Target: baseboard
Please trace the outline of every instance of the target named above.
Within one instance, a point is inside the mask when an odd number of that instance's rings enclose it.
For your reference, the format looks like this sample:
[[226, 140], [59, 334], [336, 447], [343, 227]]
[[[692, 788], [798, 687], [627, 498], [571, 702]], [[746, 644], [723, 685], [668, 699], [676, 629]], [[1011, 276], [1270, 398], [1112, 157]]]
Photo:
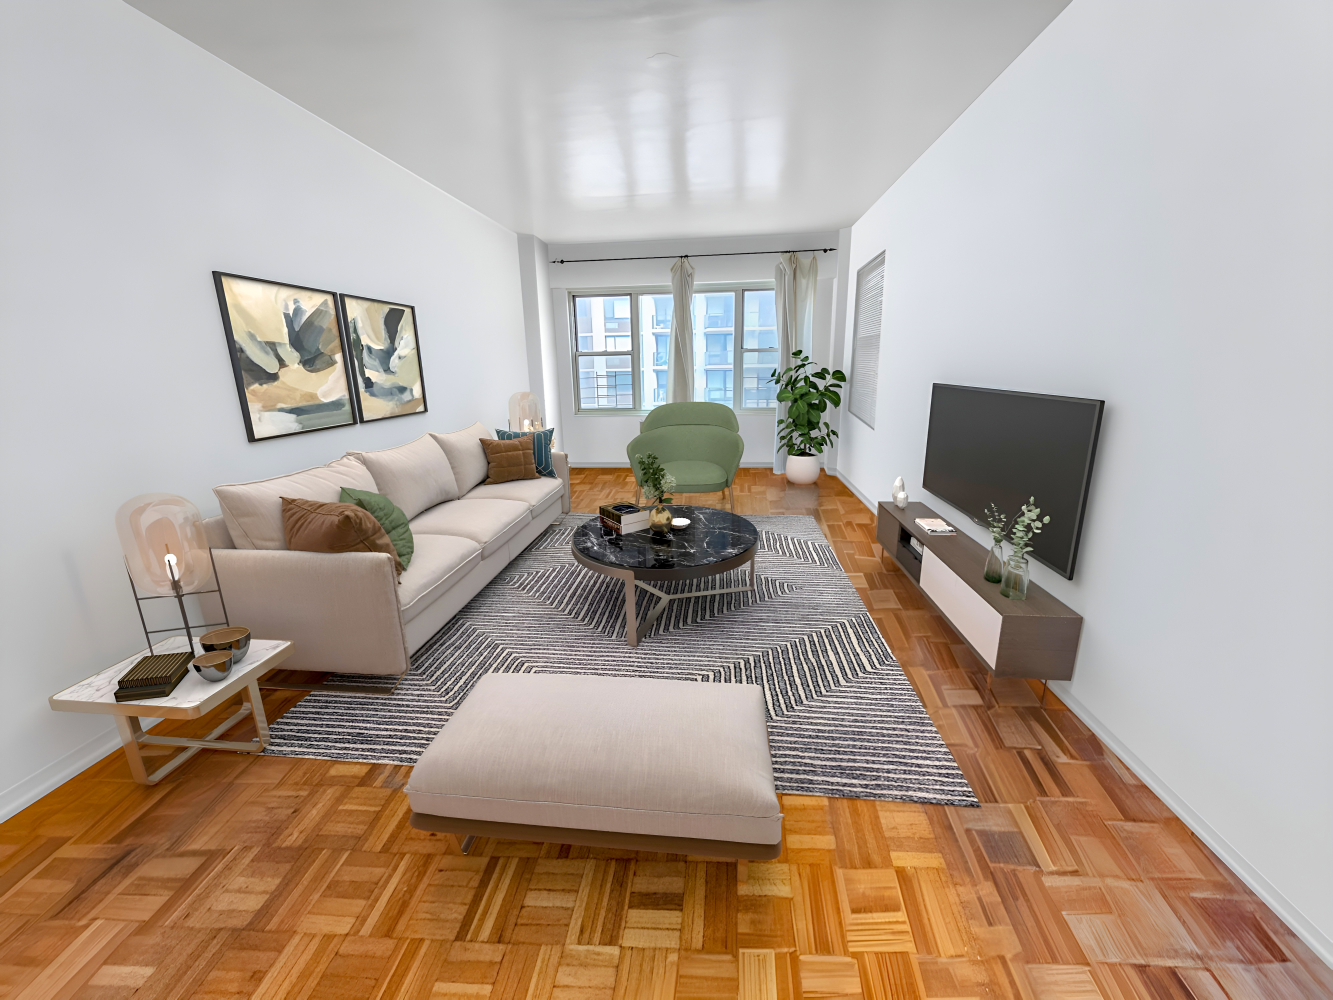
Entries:
[[91, 739], [50, 764], [0, 793], [0, 822], [9, 819], [120, 747], [120, 742], [117, 731], [113, 728]]
[[1070, 690], [1070, 682], [1051, 681], [1050, 688], [1144, 784], [1152, 790], [1172, 811], [1184, 823], [1327, 965], [1333, 968], [1333, 940], [1318, 927], [1255, 868], [1220, 834], [1129, 749]]
[[864, 504], [870, 509], [872, 513], [877, 513], [878, 509], [877, 503], [868, 498], [851, 480], [843, 476], [839, 475], [835, 472], [829, 473], [837, 478]]

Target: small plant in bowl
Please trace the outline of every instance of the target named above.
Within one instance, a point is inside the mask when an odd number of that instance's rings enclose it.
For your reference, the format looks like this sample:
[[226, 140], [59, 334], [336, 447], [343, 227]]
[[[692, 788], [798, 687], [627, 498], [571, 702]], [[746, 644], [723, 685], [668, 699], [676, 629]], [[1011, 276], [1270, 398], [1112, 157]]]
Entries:
[[671, 495], [677, 484], [673, 475], [665, 471], [658, 457], [653, 452], [645, 455], [636, 455], [635, 460], [639, 473], [639, 480], [645, 496], [653, 505], [649, 520], [650, 531], [658, 535], [665, 535], [669, 533], [673, 518], [670, 512], [665, 505], [672, 502]]

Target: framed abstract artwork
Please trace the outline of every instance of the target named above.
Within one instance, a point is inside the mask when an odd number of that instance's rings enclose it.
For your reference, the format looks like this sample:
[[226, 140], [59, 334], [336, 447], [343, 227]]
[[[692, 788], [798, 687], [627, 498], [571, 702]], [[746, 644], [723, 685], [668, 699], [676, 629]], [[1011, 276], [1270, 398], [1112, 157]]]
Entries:
[[356, 391], [354, 395], [360, 421], [371, 421], [427, 411], [427, 407], [414, 306], [340, 294], [342, 314], [349, 346], [350, 364]]
[[356, 420], [335, 293], [220, 272], [213, 274], [247, 435], [251, 442], [351, 424]]

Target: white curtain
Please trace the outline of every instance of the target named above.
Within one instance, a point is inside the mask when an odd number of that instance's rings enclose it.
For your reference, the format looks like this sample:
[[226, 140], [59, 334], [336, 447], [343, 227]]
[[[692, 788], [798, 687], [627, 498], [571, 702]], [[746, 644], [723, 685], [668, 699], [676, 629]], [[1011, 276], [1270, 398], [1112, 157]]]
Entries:
[[667, 402], [694, 401], [694, 339], [692, 325], [692, 298], [694, 283], [695, 269], [686, 257], [681, 257], [671, 266], [673, 307], [668, 359]]
[[[807, 260], [799, 260], [796, 254], [783, 254], [779, 258], [775, 271], [775, 295], [776, 319], [779, 360], [777, 367], [779, 371], [792, 365], [792, 350], [800, 349], [807, 354], [811, 351], [815, 297], [818, 274], [817, 260], [813, 254]], [[779, 447], [775, 428], [773, 471], [778, 474], [785, 472], [786, 452]], [[779, 402], [776, 417], [779, 421], [787, 415], [787, 405]]]

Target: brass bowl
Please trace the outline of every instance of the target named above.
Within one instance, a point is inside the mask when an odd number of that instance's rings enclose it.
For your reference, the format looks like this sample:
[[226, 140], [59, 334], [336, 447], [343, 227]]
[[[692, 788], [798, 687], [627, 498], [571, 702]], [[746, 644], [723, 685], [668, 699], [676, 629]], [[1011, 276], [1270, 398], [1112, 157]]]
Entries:
[[210, 682], [219, 682], [227, 677], [232, 666], [234, 651], [230, 649], [221, 649], [201, 654], [193, 659], [192, 666], [199, 675]]
[[244, 627], [236, 626], [217, 629], [200, 636], [200, 646], [205, 653], [222, 650], [233, 650], [233, 663], [240, 663], [247, 654], [251, 637], [249, 629]]

